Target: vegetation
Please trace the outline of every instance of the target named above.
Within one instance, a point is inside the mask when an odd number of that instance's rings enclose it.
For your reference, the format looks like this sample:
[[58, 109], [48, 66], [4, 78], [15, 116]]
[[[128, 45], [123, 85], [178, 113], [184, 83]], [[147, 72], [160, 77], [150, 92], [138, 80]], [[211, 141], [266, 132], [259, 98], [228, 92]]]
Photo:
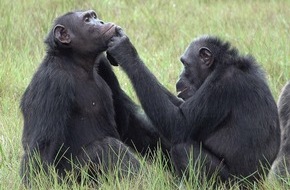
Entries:
[[[260, 0], [255, 1], [195, 0], [174, 1], [170, 0], [156, 0], [152, 1], [132, 0], [115, 1], [111, 0], [95, 1], [62, 0], [29, 0], [25, 1], [19, 0], [12, 1], [8, 0], [0, 0], [0, 117], [0, 189], [24, 189], [19, 174], [19, 169], [22, 152], [21, 140], [23, 121], [19, 108], [19, 101], [33, 74], [45, 54], [44, 38], [50, 29], [53, 19], [66, 12], [78, 9], [94, 9], [104, 21], [111, 21], [121, 26], [135, 45], [144, 61], [156, 76], [170, 91], [175, 92], [175, 83], [182, 66], [179, 61], [179, 57], [193, 38], [203, 34], [210, 34], [219, 36], [224, 39], [229, 41], [244, 54], [252, 54], [266, 71], [269, 84], [273, 94], [277, 98], [282, 87], [290, 77], [290, 1], [286, 0], [277, 1], [273, 0], [264, 1]], [[208, 189], [212, 188], [211, 182], [199, 182], [194, 178], [188, 181], [179, 178], [165, 170], [159, 155], [150, 163], [143, 161], [142, 172], [132, 179], [126, 177], [119, 181], [114, 173], [108, 175], [106, 180], [101, 178], [98, 185], [82, 183], [81, 185], [75, 184], [58, 184], [54, 178], [48, 179], [42, 175], [35, 179], [36, 183], [33, 189], [89, 189], [98, 187], [102, 189]], [[253, 186], [252, 189], [289, 189], [290, 180], [286, 180], [284, 184], [280, 184], [276, 181], [266, 180]], [[123, 88], [134, 100], [138, 101], [131, 84], [126, 76], [117, 66], [114, 70], [117, 74]], [[234, 185], [231, 189], [238, 189]]]

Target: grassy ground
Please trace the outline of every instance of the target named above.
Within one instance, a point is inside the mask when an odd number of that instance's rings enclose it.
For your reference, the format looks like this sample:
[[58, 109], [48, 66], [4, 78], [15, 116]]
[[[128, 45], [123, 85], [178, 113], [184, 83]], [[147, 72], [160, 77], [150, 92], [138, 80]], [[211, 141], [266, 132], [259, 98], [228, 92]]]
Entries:
[[[100, 1], [56, 0], [47, 1], [43, 0], [17, 0], [13, 1], [7, 0], [0, 0], [0, 147], [0, 189], [23, 189], [19, 175], [20, 160], [22, 153], [21, 140], [23, 121], [19, 109], [19, 102], [22, 94], [30, 81], [32, 76], [42, 59], [45, 53], [43, 40], [51, 26], [54, 18], [68, 11], [78, 9], [95, 9], [103, 20], [115, 22], [123, 28], [135, 45], [144, 61], [162, 83], [173, 92], [175, 91], [175, 83], [181, 68], [179, 57], [192, 39], [202, 34], [210, 34], [217, 35], [229, 41], [243, 53], [249, 53], [255, 56], [267, 73], [269, 84], [276, 100], [282, 87], [290, 77], [290, 1], [286, 0], [276, 1], [242, 1], [208, 0], [204, 1], [196, 0], [179, 1], [167, 0], [144, 1], [140, 0], [126, 0], [122, 1], [104, 0]], [[100, 185], [100, 189], [209, 189], [211, 184], [181, 181], [164, 170], [158, 158], [151, 164], [145, 164], [141, 173], [134, 179], [116, 180], [113, 174]], [[74, 184], [70, 187], [46, 181], [42, 176], [36, 189], [91, 189], [87, 184], [80, 186]], [[137, 101], [136, 96], [129, 81], [119, 68], [114, 68], [125, 91]], [[266, 181], [253, 187], [253, 189], [283, 189], [288, 187], [283, 187], [275, 182]]]

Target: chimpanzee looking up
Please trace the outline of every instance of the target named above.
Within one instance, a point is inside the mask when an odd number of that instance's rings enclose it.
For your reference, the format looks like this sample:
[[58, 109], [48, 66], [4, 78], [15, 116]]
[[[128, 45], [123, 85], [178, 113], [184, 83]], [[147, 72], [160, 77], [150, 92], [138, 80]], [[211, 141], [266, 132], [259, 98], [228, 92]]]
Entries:
[[107, 57], [114, 65], [119, 64], [129, 77], [136, 91], [138, 97], [146, 113], [161, 134], [171, 142], [171, 158], [176, 169], [179, 174], [187, 173], [186, 170], [189, 164], [189, 153], [193, 153], [194, 164], [199, 160], [203, 162], [203, 171], [210, 177], [218, 169], [218, 175], [222, 181], [250, 176], [247, 180], [252, 181], [261, 178], [262, 166], [267, 167], [272, 164], [278, 152], [280, 141], [280, 134], [277, 107], [264, 77], [264, 73], [251, 56], [241, 56], [235, 48], [215, 37], [205, 36], [195, 39], [189, 46], [181, 57], [181, 61], [184, 67], [176, 86], [180, 100], [163, 87], [143, 63], [134, 47], [127, 36], [123, 32], [121, 28], [116, 27], [116, 36], [112, 38], [107, 51]]
[[[77, 11], [68, 13], [56, 19], [53, 27], [46, 39], [47, 53], [39, 68], [34, 75], [21, 100], [21, 109], [24, 119], [24, 127], [22, 140], [24, 151], [22, 160], [21, 173], [25, 183], [29, 183], [31, 179], [30, 175], [35, 171], [30, 171], [31, 165], [35, 170], [39, 167], [43, 167], [46, 172], [49, 165], [55, 166], [61, 176], [71, 169], [71, 158], [83, 165], [97, 166], [91, 170], [98, 171], [100, 167], [104, 169], [110, 169], [110, 165], [116, 164], [118, 157], [123, 158], [120, 169], [126, 171], [131, 167], [132, 171], [137, 171], [139, 167], [138, 161], [125, 144], [120, 140], [134, 143], [138, 151], [142, 152], [149, 146], [156, 146], [158, 136], [149, 120], [138, 112], [138, 108], [121, 89], [109, 62], [103, 54], [111, 37], [115, 34], [115, 25], [111, 23], [106, 23], [98, 19], [94, 11]], [[41, 160], [41, 166], [37, 166], [37, 161], [33, 159], [35, 154], [39, 155]]]
[[278, 104], [278, 110], [280, 122], [281, 132], [281, 143], [280, 150], [278, 154], [277, 158], [273, 164], [271, 174], [270, 176], [273, 177], [278, 176], [278, 178], [285, 177], [289, 177], [290, 169], [290, 116], [290, 80], [284, 87], [279, 97]]

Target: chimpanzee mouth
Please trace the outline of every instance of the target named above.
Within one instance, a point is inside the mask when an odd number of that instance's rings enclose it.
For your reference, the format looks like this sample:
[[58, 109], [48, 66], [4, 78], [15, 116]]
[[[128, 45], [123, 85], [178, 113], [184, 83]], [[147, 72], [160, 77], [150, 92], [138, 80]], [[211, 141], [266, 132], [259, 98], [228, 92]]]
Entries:
[[182, 97], [182, 95], [184, 92], [185, 94], [188, 88], [187, 87], [181, 90], [177, 91], [177, 95], [178, 97]]
[[107, 33], [114, 28], [115, 28], [116, 25], [112, 23], [111, 24], [107, 30], [103, 33], [103, 35]]

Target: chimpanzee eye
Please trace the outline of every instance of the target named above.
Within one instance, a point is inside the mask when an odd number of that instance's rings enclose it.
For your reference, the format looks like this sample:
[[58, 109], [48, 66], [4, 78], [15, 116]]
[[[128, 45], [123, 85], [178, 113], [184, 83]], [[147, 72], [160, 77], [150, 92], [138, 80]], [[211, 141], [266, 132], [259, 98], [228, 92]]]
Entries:
[[89, 16], [86, 16], [84, 20], [85, 22], [89, 22], [90, 20]]

